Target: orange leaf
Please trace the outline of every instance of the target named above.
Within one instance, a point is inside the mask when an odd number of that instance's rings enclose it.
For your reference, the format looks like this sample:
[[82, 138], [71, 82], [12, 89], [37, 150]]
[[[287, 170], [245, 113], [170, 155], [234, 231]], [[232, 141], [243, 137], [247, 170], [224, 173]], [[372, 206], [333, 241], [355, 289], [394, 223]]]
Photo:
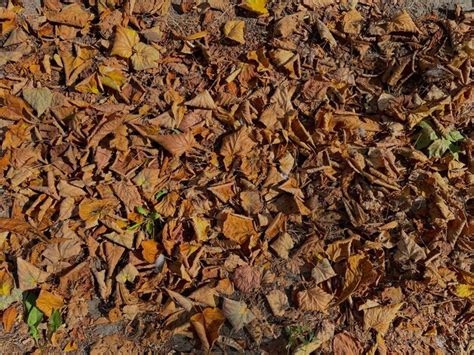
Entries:
[[206, 351], [210, 351], [214, 343], [217, 339], [219, 335], [219, 331], [225, 320], [225, 316], [221, 310], [217, 308], [206, 308], [202, 313], [198, 313], [191, 317], [191, 322], [202, 344]]
[[141, 244], [143, 257], [146, 261], [150, 263], [154, 263], [159, 252], [158, 245], [157, 241], [151, 240], [143, 240]]
[[10, 332], [11, 328], [12, 328], [17, 316], [17, 311], [16, 307], [12, 306], [10, 307], [4, 311], [2, 318], [3, 327], [5, 332], [6, 333]]
[[50, 317], [53, 311], [54, 310], [58, 310], [63, 306], [64, 302], [63, 303], [63, 298], [60, 296], [55, 295], [47, 291], [43, 290], [41, 290], [39, 296], [36, 301], [36, 306], [45, 314], [49, 317]]

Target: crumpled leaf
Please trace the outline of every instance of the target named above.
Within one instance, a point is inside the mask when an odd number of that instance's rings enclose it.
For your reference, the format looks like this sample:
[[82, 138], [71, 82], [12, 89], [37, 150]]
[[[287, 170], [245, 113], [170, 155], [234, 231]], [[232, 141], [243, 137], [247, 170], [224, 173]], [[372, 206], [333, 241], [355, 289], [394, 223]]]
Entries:
[[419, 31], [408, 12], [405, 9], [387, 24], [387, 29], [388, 33], [399, 32], [418, 33]]
[[323, 258], [325, 259], [320, 260], [312, 270], [311, 274], [312, 278], [317, 282], [315, 283], [320, 283], [329, 279], [335, 276], [336, 276], [336, 274], [333, 269], [331, 265], [329, 260], [327, 258]]
[[223, 306], [223, 312], [228, 321], [229, 321], [235, 330], [237, 331], [243, 328], [247, 324], [251, 322], [251, 321], [255, 319], [255, 315], [248, 309], [247, 305], [243, 302], [235, 301], [224, 297]]
[[229, 39], [241, 44], [244, 44], [245, 42], [244, 34], [245, 22], [240, 20], [230, 20], [225, 23], [224, 28], [224, 35]]
[[39, 118], [51, 105], [53, 96], [51, 92], [48, 88], [31, 88], [23, 90], [23, 96], [26, 102], [27, 101], [36, 111]]
[[423, 248], [418, 245], [412, 238], [403, 231], [402, 230], [400, 239], [397, 245], [397, 251], [394, 257], [399, 263], [403, 264], [411, 260], [415, 262], [419, 261], [426, 258], [426, 254]]
[[240, 244], [243, 244], [248, 241], [251, 237], [257, 235], [253, 223], [253, 219], [248, 217], [231, 213], [227, 213], [225, 219], [223, 223], [223, 233], [225, 237], [235, 241]]
[[190, 321], [194, 328], [203, 346], [206, 351], [210, 351], [218, 337], [220, 329], [225, 321], [225, 317], [223, 313], [220, 309], [216, 308], [207, 308], [202, 311], [202, 313], [198, 313], [192, 316]]
[[287, 295], [283, 292], [279, 290], [273, 290], [267, 294], [266, 297], [273, 314], [276, 316], [284, 316], [285, 312], [285, 311], [289, 306]]

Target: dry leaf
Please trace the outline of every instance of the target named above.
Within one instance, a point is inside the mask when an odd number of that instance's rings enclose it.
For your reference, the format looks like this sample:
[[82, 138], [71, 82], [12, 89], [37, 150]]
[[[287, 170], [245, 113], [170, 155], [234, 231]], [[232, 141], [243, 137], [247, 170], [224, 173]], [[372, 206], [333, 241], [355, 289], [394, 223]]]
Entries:
[[243, 8], [259, 16], [268, 15], [268, 11], [265, 6], [266, 6], [266, 0], [243, 0], [243, 2], [239, 5]]
[[160, 53], [154, 46], [144, 44], [140, 42], [133, 47], [134, 51], [130, 58], [134, 69], [139, 71], [140, 70], [144, 70], [154, 68], [156, 68], [158, 65], [157, 61], [160, 59]]
[[311, 275], [312, 277], [316, 282], [318, 284], [327, 280], [335, 276], [336, 276], [336, 274], [333, 269], [328, 259], [324, 258], [325, 259], [319, 260], [317, 264], [312, 270]]
[[48, 278], [50, 274], [43, 271], [25, 260], [21, 258], [17, 258], [17, 269], [18, 267], [17, 273], [19, 284], [19, 288], [24, 291], [36, 288], [39, 283], [45, 282]]
[[133, 283], [135, 279], [139, 274], [139, 272], [134, 265], [133, 265], [129, 263], [117, 274], [116, 278], [117, 282], [124, 284], [124, 283], [129, 282]]
[[389, 328], [391, 323], [396, 318], [398, 310], [402, 307], [403, 303], [401, 303], [384, 306], [378, 306], [367, 309], [364, 310], [364, 327], [366, 330], [373, 329], [382, 335], [385, 335]]
[[247, 324], [251, 322], [251, 321], [255, 319], [255, 315], [248, 309], [247, 305], [243, 302], [235, 301], [224, 297], [223, 306], [223, 312], [228, 321], [229, 321], [235, 330], [237, 331], [243, 328]]
[[147, 262], [152, 264], [155, 263], [157, 257], [160, 252], [157, 241], [151, 240], [143, 240], [141, 244], [143, 257]]
[[3, 313], [2, 317], [3, 331], [8, 334], [11, 330], [16, 320], [16, 318], [18, 314], [17, 310], [15, 306], [10, 306], [10, 307], [6, 309]]
[[312, 288], [298, 292], [296, 296], [299, 308], [304, 311], [319, 311], [324, 312], [327, 308], [333, 298], [333, 295], [327, 293], [317, 286]]
[[185, 105], [192, 107], [200, 108], [205, 109], [216, 109], [217, 107], [213, 99], [210, 94], [207, 90], [204, 90], [192, 99], [185, 102]]
[[404, 10], [387, 24], [387, 29], [388, 33], [399, 32], [418, 33], [419, 31], [408, 12]]
[[253, 219], [244, 216], [231, 213], [227, 213], [224, 221], [222, 231], [225, 237], [235, 241], [240, 244], [243, 244], [248, 241], [251, 237], [256, 235], [253, 223]]
[[45, 290], [41, 290], [39, 295], [36, 301], [36, 305], [46, 316], [50, 317], [54, 310], [60, 310], [64, 304], [64, 301], [62, 297], [49, 292]]
[[50, 108], [52, 101], [53, 96], [51, 92], [48, 88], [31, 88], [29, 89], [23, 89], [23, 96], [24, 98], [36, 111], [39, 118], [46, 110]]
[[284, 316], [286, 310], [289, 306], [287, 295], [283, 292], [279, 290], [272, 290], [271, 292], [266, 295], [266, 297], [273, 314], [276, 316]]
[[210, 351], [218, 337], [220, 329], [223, 324], [225, 320], [224, 314], [220, 309], [216, 308], [206, 308], [202, 313], [198, 313], [192, 316], [190, 321], [194, 328], [203, 346], [206, 351]]
[[243, 44], [245, 43], [244, 34], [245, 22], [240, 20], [230, 20], [225, 23], [224, 28], [224, 34], [227, 38], [232, 40], [238, 43]]
[[279, 237], [271, 244], [271, 248], [275, 251], [278, 256], [284, 259], [288, 259], [289, 255], [289, 251], [294, 247], [294, 243], [292, 238], [288, 233], [284, 233]]
[[363, 354], [363, 348], [358, 340], [350, 334], [345, 331], [335, 335], [333, 339], [333, 347], [332, 347], [334, 355], [358, 355]]
[[120, 26], [118, 26], [116, 30], [114, 43], [112, 49], [111, 54], [120, 56], [124, 58], [130, 58], [133, 53], [133, 49], [139, 42], [139, 36], [137, 32], [132, 29]]
[[254, 290], [260, 287], [261, 279], [261, 272], [256, 268], [252, 267], [247, 264], [238, 267], [235, 271], [233, 279], [235, 286], [241, 291], [245, 293], [250, 293]]

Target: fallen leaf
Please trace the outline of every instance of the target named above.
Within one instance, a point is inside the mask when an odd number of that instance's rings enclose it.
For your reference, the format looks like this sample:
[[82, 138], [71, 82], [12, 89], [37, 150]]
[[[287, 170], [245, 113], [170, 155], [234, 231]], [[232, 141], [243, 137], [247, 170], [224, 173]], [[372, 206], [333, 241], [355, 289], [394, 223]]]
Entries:
[[296, 296], [298, 305], [301, 310], [306, 311], [318, 311], [325, 312], [334, 296], [327, 293], [317, 286], [312, 288], [298, 292]]
[[418, 33], [419, 31], [408, 12], [405, 9], [387, 24], [387, 29], [388, 33], [399, 32]]
[[261, 279], [261, 272], [256, 268], [252, 267], [247, 264], [243, 264], [245, 265], [240, 266], [235, 270], [233, 280], [236, 287], [240, 290], [245, 293], [250, 293], [254, 290], [260, 287]]
[[245, 44], [244, 34], [245, 22], [240, 20], [230, 20], [225, 23], [224, 28], [224, 35], [229, 39], [241, 44]]
[[160, 251], [159, 252], [158, 244], [156, 241], [152, 240], [143, 240], [141, 244], [143, 257], [147, 262], [152, 264], [155, 263], [157, 257]]
[[243, 328], [247, 324], [251, 322], [251, 321], [255, 319], [255, 315], [248, 309], [247, 305], [243, 302], [235, 301], [224, 297], [223, 306], [223, 312], [228, 321], [229, 321], [235, 330], [237, 331]]
[[466, 298], [470, 298], [474, 296], [474, 285], [468, 284], [458, 284], [455, 286], [454, 293], [459, 297]]
[[16, 320], [16, 318], [18, 314], [17, 310], [15, 306], [11, 306], [4, 311], [2, 317], [3, 331], [8, 334], [11, 330]]
[[358, 355], [363, 354], [363, 348], [358, 340], [346, 331], [336, 334], [333, 340], [333, 345], [332, 347], [334, 355]]
[[266, 297], [273, 314], [276, 316], [284, 316], [286, 310], [289, 306], [287, 295], [283, 292], [279, 290], [273, 290], [267, 294]]
[[36, 305], [46, 316], [50, 317], [54, 309], [55, 310], [60, 310], [64, 303], [63, 297], [56, 295], [45, 290], [41, 290], [39, 295], [36, 301]]
[[111, 54], [120, 56], [124, 58], [130, 58], [132, 55], [134, 46], [138, 44], [140, 40], [137, 32], [132, 29], [120, 26], [118, 26], [116, 30], [114, 43], [112, 49]]
[[46, 110], [50, 108], [52, 101], [53, 96], [51, 92], [48, 88], [31, 88], [29, 89], [23, 89], [23, 96], [24, 98], [36, 111], [39, 118]]
[[185, 105], [192, 107], [206, 109], [215, 109], [218, 107], [215, 103], [208, 90], [204, 90], [197, 95], [192, 99], [185, 102]]
[[25, 260], [21, 258], [17, 258], [17, 265], [18, 269], [17, 272], [19, 283], [19, 288], [24, 291], [36, 288], [39, 283], [43, 283], [47, 280], [50, 274], [43, 271]]
[[231, 213], [227, 213], [224, 221], [222, 231], [225, 237], [235, 241], [240, 244], [243, 244], [249, 240], [253, 236], [257, 234], [254, 228], [253, 219], [244, 216]]
[[271, 248], [275, 251], [278, 256], [284, 259], [288, 259], [290, 250], [294, 247], [294, 243], [292, 238], [288, 233], [284, 233], [279, 237], [271, 244]]
[[380, 333], [381, 335], [385, 335], [389, 328], [391, 323], [396, 317], [399, 309], [403, 306], [403, 302], [401, 303], [384, 306], [378, 306], [367, 309], [364, 310], [364, 327], [366, 330], [373, 329]]
[[243, 2], [240, 6], [245, 9], [257, 15], [261, 16], [268, 15], [268, 11], [266, 7], [266, 0], [243, 0]]
[[320, 260], [312, 270], [311, 275], [312, 277], [316, 282], [318, 284], [327, 280], [337, 275], [334, 271], [328, 259], [324, 258], [324, 259]]
[[198, 313], [192, 316], [190, 321], [194, 328], [203, 346], [206, 351], [210, 351], [218, 337], [220, 329], [224, 323], [225, 319], [223, 312], [217, 308], [206, 308], [202, 313]]
[[147, 69], [156, 68], [158, 65], [157, 61], [160, 59], [160, 53], [154, 46], [144, 44], [140, 42], [133, 47], [134, 51], [130, 58], [134, 69], [138, 71]]
[[124, 283], [129, 282], [133, 283], [135, 279], [139, 274], [139, 272], [136, 268], [135, 266], [130, 263], [129, 263], [117, 274], [116, 278], [117, 282], [124, 284]]

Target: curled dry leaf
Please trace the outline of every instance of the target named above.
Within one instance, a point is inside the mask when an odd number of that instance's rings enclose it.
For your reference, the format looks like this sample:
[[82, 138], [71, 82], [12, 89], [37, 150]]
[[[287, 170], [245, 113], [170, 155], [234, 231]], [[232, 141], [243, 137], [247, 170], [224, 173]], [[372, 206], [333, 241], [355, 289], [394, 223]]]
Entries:
[[245, 22], [240, 20], [230, 20], [225, 23], [224, 28], [224, 34], [227, 38], [232, 40], [238, 43], [243, 44], [245, 43], [244, 34]]
[[245, 325], [249, 323], [255, 319], [255, 315], [248, 309], [247, 305], [243, 302], [235, 301], [224, 297], [223, 306], [223, 313], [227, 319], [231, 324], [236, 331], [242, 329]]
[[253, 219], [244, 216], [231, 213], [227, 213], [224, 220], [223, 225], [222, 231], [225, 237], [235, 241], [240, 244], [244, 244], [252, 237], [256, 235], [256, 233], [253, 222]]
[[217, 107], [213, 99], [208, 90], [204, 90], [197, 95], [192, 99], [185, 102], [186, 105], [192, 107], [206, 109], [216, 109]]
[[416, 25], [409, 14], [406, 10], [404, 10], [387, 24], [387, 29], [388, 33], [399, 32], [418, 33], [419, 31]]
[[3, 313], [2, 318], [3, 331], [6, 333], [10, 332], [16, 320], [18, 313], [17, 308], [14, 306], [10, 306], [10, 307], [6, 309]]

